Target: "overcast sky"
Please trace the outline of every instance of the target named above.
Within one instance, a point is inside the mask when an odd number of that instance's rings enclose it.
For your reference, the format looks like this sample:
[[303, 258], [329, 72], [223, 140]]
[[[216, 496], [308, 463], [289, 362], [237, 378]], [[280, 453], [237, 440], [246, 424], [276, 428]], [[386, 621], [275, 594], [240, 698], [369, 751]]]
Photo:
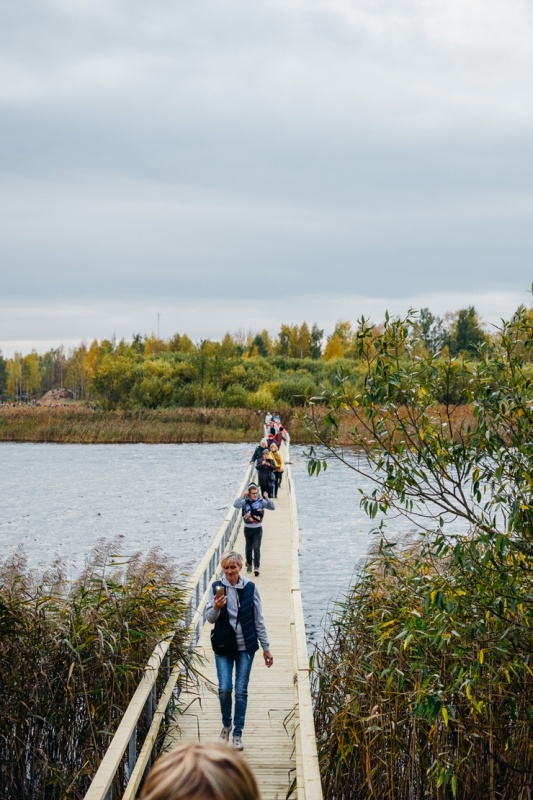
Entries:
[[533, 4], [527, 0], [235, 0], [29, 0], [4, 3], [0, 11], [0, 346], [4, 355], [104, 338], [156, 333], [165, 339], [180, 331], [198, 339], [242, 329], [278, 331], [281, 323], [317, 322], [330, 333], [337, 319], [382, 318], [425, 306], [438, 316], [473, 304], [486, 324], [511, 315], [519, 303], [531, 304], [533, 237]]

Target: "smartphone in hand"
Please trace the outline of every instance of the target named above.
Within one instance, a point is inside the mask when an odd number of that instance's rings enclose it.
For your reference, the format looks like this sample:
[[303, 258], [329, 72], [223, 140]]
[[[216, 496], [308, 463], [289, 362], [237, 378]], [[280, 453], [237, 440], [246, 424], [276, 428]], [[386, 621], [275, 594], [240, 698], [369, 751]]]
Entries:
[[225, 596], [225, 587], [223, 586], [217, 586], [216, 589], [216, 597], [219, 598]]

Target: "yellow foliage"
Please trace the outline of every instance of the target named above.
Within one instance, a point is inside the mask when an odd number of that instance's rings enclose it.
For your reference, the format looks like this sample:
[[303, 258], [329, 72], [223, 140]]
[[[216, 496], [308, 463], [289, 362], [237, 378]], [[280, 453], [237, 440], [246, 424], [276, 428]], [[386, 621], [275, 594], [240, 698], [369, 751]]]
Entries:
[[323, 356], [324, 360], [328, 361], [333, 359], [340, 358], [344, 357], [344, 349], [337, 333], [334, 333], [329, 339], [326, 345]]

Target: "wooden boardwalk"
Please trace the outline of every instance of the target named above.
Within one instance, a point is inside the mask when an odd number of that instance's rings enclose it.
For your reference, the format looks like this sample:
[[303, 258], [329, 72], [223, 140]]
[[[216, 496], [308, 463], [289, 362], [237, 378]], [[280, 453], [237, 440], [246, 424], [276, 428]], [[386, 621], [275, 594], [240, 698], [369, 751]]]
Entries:
[[[298, 525], [289, 466], [285, 473], [274, 511], [265, 511], [261, 552], [261, 574], [257, 577], [244, 573], [256, 583], [260, 592], [274, 663], [270, 670], [265, 667], [261, 648], [256, 654], [250, 680], [247, 716], [243, 735], [244, 753], [257, 778], [263, 800], [283, 800], [298, 776], [298, 790], [293, 797], [317, 800], [323, 796], [318, 780], [302, 785], [301, 759], [313, 760], [314, 740], [310, 700], [304, 710], [296, 692], [299, 682], [308, 680], [306, 654], [302, 654], [302, 642], [305, 651], [305, 634], [303, 630], [303, 614], [295, 621], [294, 607], [301, 610], [297, 556], [298, 540]], [[188, 683], [181, 692], [178, 710], [174, 717], [177, 727], [170, 731], [167, 748], [177, 739], [206, 741], [218, 738], [222, 725], [217, 690], [216, 671], [209, 638], [212, 625], [205, 624], [196, 648], [203, 659], [203, 678]], [[308, 723], [309, 756], [306, 752], [305, 735], [303, 749], [298, 738], [295, 744], [295, 726]], [[244, 537], [241, 525], [234, 549], [244, 554]]]

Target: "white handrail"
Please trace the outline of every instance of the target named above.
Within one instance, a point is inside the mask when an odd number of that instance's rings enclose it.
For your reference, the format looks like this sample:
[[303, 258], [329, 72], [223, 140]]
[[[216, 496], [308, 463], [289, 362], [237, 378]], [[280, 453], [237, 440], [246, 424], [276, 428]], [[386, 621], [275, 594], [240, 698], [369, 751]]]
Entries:
[[293, 664], [295, 676], [295, 693], [296, 697], [295, 716], [296, 779], [297, 800], [322, 800], [323, 796], [316, 742], [310, 682], [310, 670], [305, 630], [305, 625], [300, 586], [300, 578], [298, 552], [299, 546], [299, 532], [295, 491], [289, 464], [286, 470], [288, 483], [292, 534], [292, 570], [291, 581]]

